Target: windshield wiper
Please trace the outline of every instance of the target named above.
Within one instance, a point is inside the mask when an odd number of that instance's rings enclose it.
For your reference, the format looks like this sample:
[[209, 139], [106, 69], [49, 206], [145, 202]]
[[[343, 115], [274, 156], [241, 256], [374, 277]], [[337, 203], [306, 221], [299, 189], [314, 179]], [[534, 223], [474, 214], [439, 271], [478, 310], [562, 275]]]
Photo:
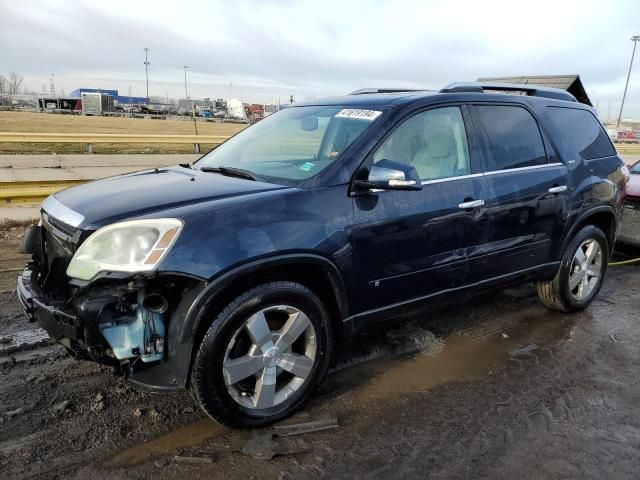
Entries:
[[247, 170], [242, 169], [233, 167], [219, 166], [221, 167], [210, 167], [204, 166], [199, 169], [204, 172], [208, 172], [219, 173], [223, 175], [228, 176], [242, 178], [251, 180], [258, 181], [258, 177], [251, 172]]

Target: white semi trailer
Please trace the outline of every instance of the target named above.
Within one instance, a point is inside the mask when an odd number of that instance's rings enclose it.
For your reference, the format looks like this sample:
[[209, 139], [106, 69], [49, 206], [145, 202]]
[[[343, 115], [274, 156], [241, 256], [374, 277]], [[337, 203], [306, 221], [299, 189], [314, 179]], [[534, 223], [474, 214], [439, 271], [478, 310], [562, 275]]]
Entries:
[[110, 95], [102, 93], [86, 92], [81, 93], [82, 103], [82, 113], [86, 115], [101, 115], [106, 112], [109, 112], [113, 110], [113, 97]]

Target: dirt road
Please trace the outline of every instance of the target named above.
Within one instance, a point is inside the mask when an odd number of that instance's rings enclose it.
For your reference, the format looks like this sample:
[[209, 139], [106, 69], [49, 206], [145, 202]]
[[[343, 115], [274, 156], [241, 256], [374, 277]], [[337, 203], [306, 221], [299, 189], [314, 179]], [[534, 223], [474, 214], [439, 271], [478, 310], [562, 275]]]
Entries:
[[[340, 428], [300, 436], [310, 451], [260, 461], [236, 451], [252, 434], [222, 428], [203, 416], [187, 394], [160, 396], [141, 391], [110, 375], [107, 369], [71, 359], [59, 347], [51, 344], [21, 314], [12, 292], [15, 272], [0, 272], [0, 478], [157, 479], [192, 478], [490, 478], [494, 479], [583, 478], [637, 479], [640, 462], [640, 298], [637, 293], [640, 267], [611, 267], [600, 298], [586, 311], [572, 316], [549, 312], [539, 304], [530, 285], [472, 300], [460, 308], [442, 311], [390, 327], [380, 328], [353, 343], [353, 353], [339, 364], [299, 417], [305, 419], [334, 414], [340, 419]], [[0, 231], [0, 271], [19, 267], [25, 260], [15, 252], [21, 229]], [[174, 455], [214, 458], [212, 463], [175, 463]]]

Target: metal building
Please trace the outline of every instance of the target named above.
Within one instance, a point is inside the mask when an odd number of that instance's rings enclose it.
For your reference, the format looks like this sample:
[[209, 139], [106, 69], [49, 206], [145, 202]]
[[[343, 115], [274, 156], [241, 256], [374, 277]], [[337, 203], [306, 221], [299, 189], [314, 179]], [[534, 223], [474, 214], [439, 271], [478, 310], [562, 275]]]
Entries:
[[564, 75], [551, 75], [529, 76], [490, 77], [486, 77], [478, 78], [477, 82], [483, 82], [488, 83], [492, 82], [535, 85], [566, 90], [570, 93], [580, 102], [588, 105], [593, 106], [580, 79], [579, 75], [575, 74], [566, 74]]
[[119, 95], [118, 90], [110, 89], [88, 88], [79, 88], [70, 93], [70, 97], [77, 98], [81, 98], [83, 93], [100, 93], [104, 94], [109, 95], [119, 104], [129, 104], [138, 105], [145, 104], [143, 105], [149, 104], [149, 98], [145, 97], [141, 97], [124, 95]]

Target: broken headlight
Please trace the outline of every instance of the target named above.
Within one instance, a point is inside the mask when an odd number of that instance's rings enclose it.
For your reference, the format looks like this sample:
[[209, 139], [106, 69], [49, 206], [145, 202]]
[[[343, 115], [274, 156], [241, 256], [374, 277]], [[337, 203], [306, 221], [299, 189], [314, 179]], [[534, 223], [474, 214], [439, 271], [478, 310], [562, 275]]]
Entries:
[[181, 220], [175, 219], [146, 219], [115, 223], [102, 228], [93, 233], [80, 247], [73, 257], [67, 269], [67, 275], [73, 278], [89, 281], [95, 277], [98, 273], [107, 271], [122, 272], [141, 272], [153, 270], [170, 249], [178, 236], [183, 225]]

